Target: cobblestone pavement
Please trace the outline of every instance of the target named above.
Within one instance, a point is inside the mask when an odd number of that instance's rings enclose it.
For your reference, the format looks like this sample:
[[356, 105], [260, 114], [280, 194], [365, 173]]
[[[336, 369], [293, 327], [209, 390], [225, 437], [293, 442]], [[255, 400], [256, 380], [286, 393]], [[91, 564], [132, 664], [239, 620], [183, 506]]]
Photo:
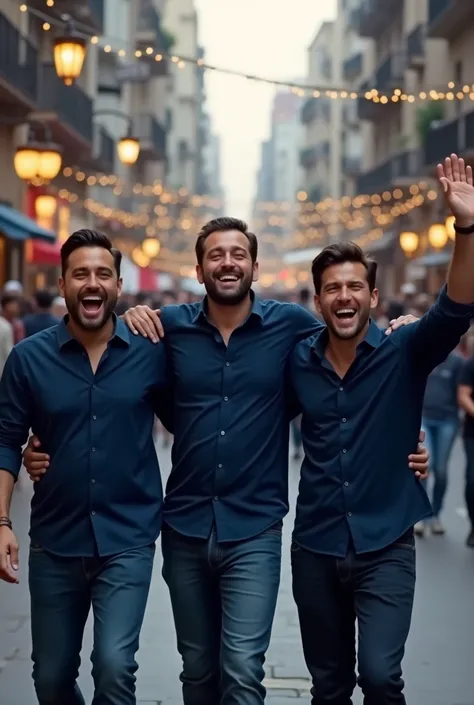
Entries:
[[[445, 537], [426, 539], [418, 544], [418, 579], [415, 612], [404, 668], [409, 705], [474, 705], [474, 674], [473, 670], [474, 638], [474, 553], [464, 546], [467, 525], [462, 498], [464, 463], [462, 448], [459, 442], [455, 448], [451, 469], [451, 481], [445, 516], [448, 532]], [[23, 478], [15, 494], [13, 516], [21, 544], [21, 585], [17, 586], [0, 585], [0, 705], [34, 705], [36, 701], [31, 681], [30, 646], [26, 565], [28, 512], [31, 489], [28, 479]], [[158, 550], [154, 578], [139, 653], [138, 698], [140, 705], [179, 705], [181, 701], [179, 679], [180, 662], [175, 647], [175, 638], [167, 590], [161, 578], [161, 562]], [[289, 537], [293, 516], [286, 520], [282, 581], [271, 646], [267, 657], [266, 668], [269, 705], [290, 705], [309, 703], [309, 684], [302, 656], [296, 613], [291, 594], [289, 558]], [[89, 623], [84, 644], [81, 682], [86, 699], [90, 704], [92, 690], [89, 659], [91, 632]], [[291, 492], [294, 501], [299, 467], [293, 464], [291, 468]], [[169, 452], [159, 450], [164, 476], [169, 472]], [[354, 702], [359, 705], [362, 701], [358, 693]]]

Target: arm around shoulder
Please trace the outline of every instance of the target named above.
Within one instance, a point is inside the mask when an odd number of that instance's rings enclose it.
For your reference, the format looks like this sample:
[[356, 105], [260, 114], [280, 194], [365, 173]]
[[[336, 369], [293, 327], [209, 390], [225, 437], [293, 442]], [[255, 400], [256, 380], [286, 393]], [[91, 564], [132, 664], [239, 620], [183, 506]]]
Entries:
[[6, 362], [0, 383], [0, 469], [7, 471], [17, 479], [22, 463], [22, 447], [26, 443], [31, 425], [31, 403], [30, 392], [26, 380], [21, 355], [16, 347], [11, 352]]

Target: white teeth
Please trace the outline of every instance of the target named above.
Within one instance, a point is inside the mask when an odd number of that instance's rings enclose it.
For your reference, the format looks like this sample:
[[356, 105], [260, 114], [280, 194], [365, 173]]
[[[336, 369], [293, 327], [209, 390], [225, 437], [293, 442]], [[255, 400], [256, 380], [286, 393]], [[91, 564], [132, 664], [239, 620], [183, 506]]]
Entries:
[[238, 277], [232, 276], [224, 276], [219, 278], [220, 281], [225, 281], [234, 282], [238, 280]]
[[356, 313], [354, 309], [340, 309], [336, 311], [337, 316], [338, 315], [345, 314], [354, 314]]
[[101, 302], [103, 300], [99, 297], [94, 297], [90, 296], [92, 297], [85, 297], [84, 296], [83, 301], [97, 302]]

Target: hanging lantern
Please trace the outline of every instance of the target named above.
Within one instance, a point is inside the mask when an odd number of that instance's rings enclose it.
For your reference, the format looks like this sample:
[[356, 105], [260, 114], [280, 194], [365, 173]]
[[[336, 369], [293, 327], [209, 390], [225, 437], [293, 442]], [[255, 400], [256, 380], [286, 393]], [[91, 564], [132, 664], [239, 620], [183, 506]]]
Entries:
[[419, 243], [419, 237], [417, 233], [413, 232], [402, 232], [399, 239], [400, 245], [404, 253], [409, 255], [414, 253], [418, 249]]
[[136, 265], [142, 268], [148, 267], [150, 263], [150, 258], [144, 253], [140, 247], [135, 247], [132, 252], [132, 258]]
[[126, 136], [120, 139], [117, 145], [117, 150], [120, 161], [125, 165], [130, 166], [134, 165], [138, 158], [140, 150], [140, 143], [138, 139], [129, 134], [126, 135]]
[[428, 239], [431, 246], [436, 249], [442, 249], [446, 245], [448, 238], [448, 234], [445, 225], [441, 223], [435, 223], [430, 226], [428, 233]]
[[455, 239], [456, 233], [454, 229], [455, 219], [455, 217], [451, 215], [452, 216], [448, 216], [445, 222], [445, 226], [448, 237], [453, 240]]
[[17, 148], [14, 157], [14, 168], [16, 173], [19, 178], [25, 181], [30, 181], [38, 176], [40, 160], [40, 153], [39, 146], [30, 142], [27, 144]]
[[49, 219], [53, 217], [56, 211], [57, 203], [56, 198], [52, 195], [48, 194], [44, 194], [38, 196], [35, 200], [35, 207], [36, 217], [44, 219]]
[[73, 85], [80, 75], [82, 70], [87, 49], [86, 40], [76, 34], [71, 26], [68, 31], [62, 36], [54, 38], [53, 50], [54, 62], [57, 75], [68, 86]]
[[59, 146], [49, 144], [45, 145], [44, 149], [40, 152], [39, 161], [38, 176], [46, 181], [52, 181], [58, 174], [62, 165], [62, 158]]
[[142, 244], [142, 249], [144, 254], [151, 259], [158, 256], [160, 249], [160, 243], [158, 239], [150, 237], [145, 239]]

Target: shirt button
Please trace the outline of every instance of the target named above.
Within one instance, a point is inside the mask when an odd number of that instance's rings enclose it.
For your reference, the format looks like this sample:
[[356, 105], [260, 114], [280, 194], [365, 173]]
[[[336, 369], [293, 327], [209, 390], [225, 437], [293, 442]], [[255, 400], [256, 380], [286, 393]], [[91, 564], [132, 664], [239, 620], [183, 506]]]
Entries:
[[94, 511], [92, 511], [91, 514], [93, 516], [95, 516], [96, 512]]
[[218, 466], [219, 469], [223, 469], [221, 468], [223, 467], [221, 463], [219, 463]]
[[94, 385], [96, 384], [92, 385], [92, 389], [96, 389], [96, 385]]
[[343, 387], [341, 387], [343, 386], [339, 387], [339, 391], [343, 392], [341, 391], [343, 391]]
[[347, 487], [349, 486], [349, 484], [346, 480], [346, 482], [344, 482], [344, 486]]
[[93, 446], [91, 450], [93, 451], [91, 452], [94, 452], [96, 451], [96, 448], [94, 447]]
[[352, 516], [352, 512], [348, 512], [347, 516], [348, 514], [348, 517], [350, 517]]
[[219, 497], [218, 496], [214, 496], [213, 500], [216, 501], [220, 500], [219, 499]]
[[345, 450], [344, 448], [342, 451], [343, 454], [346, 454], [347, 452], [346, 448]]
[[226, 367], [229, 367], [231, 365], [229, 364], [231, 363], [227, 362], [225, 363]]
[[93, 415], [92, 419], [95, 420], [97, 419], [96, 415]]
[[344, 417], [343, 419], [342, 417], [342, 422], [345, 423], [346, 423], [347, 419]]
[[226, 395], [224, 398], [225, 403], [226, 402], [228, 401], [228, 397]]
[[91, 482], [93, 484], [95, 484], [96, 480], [95, 482], [95, 479], [92, 479]]
[[220, 434], [222, 436], [226, 435], [225, 434], [225, 431], [221, 431]]

